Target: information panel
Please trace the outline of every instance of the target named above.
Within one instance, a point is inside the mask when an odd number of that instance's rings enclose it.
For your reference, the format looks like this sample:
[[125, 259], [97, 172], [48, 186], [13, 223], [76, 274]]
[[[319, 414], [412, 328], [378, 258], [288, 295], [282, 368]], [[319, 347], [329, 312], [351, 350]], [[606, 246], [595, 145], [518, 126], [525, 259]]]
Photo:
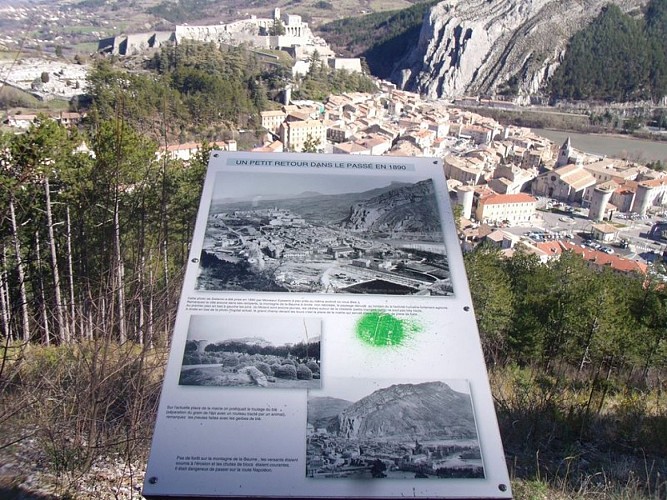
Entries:
[[213, 152], [210, 160], [181, 297], [144, 486], [144, 496], [281, 497], [369, 497], [511, 498], [510, 485], [461, 253], [440, 160], [434, 158]]

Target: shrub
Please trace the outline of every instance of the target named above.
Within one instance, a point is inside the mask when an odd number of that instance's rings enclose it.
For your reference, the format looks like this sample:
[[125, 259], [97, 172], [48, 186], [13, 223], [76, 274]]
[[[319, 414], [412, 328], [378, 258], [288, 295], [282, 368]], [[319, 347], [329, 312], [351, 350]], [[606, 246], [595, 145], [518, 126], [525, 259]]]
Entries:
[[28, 428], [47, 458], [47, 466], [58, 474], [86, 471], [101, 453], [120, 453], [129, 460], [144, 453], [149, 440], [157, 408], [166, 351], [152, 350], [128, 343], [120, 346], [112, 341], [95, 341], [48, 347], [32, 346], [23, 350], [23, 362], [19, 365], [10, 391], [4, 390], [0, 395], [0, 408], [18, 408], [2, 420], [4, 434], [21, 437]]
[[305, 365], [301, 364], [297, 366], [296, 370], [297, 378], [300, 380], [310, 380], [313, 378], [313, 374], [311, 370]]
[[285, 364], [281, 365], [277, 365], [274, 369], [274, 376], [278, 378], [293, 380], [297, 380], [297, 371], [296, 367], [290, 364]]
[[319, 373], [320, 369], [319, 365], [313, 360], [309, 360], [306, 364], [307, 367], [314, 373]]
[[264, 374], [267, 376], [271, 376], [273, 375], [273, 371], [270, 365], [264, 362], [257, 362], [253, 365]]
[[224, 355], [221, 362], [222, 362], [224, 366], [229, 367], [235, 367], [239, 365], [239, 360], [236, 356], [232, 355], [226, 355], [228, 354]]

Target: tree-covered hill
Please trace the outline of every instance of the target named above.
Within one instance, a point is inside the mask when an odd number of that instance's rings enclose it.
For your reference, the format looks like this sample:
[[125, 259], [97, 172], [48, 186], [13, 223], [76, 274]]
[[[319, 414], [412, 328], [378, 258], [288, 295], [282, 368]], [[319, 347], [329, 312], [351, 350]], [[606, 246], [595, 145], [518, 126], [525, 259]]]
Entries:
[[293, 77], [291, 71], [292, 58], [279, 51], [260, 52], [244, 46], [231, 47], [193, 41], [161, 49], [139, 69], [127, 70], [127, 61], [101, 60], [95, 66], [88, 79], [88, 93], [74, 104], [78, 110], [87, 110], [90, 123], [119, 115], [140, 132], [149, 136], [160, 143], [184, 142], [202, 137], [212, 141], [230, 139], [235, 129], [244, 128], [256, 130], [260, 128], [259, 112], [276, 107], [286, 84], [292, 84], [294, 98], [324, 100], [331, 94], [356, 91], [367, 92], [377, 89], [370, 76], [360, 73], [331, 69], [315, 54], [312, 59], [310, 71], [302, 77]]
[[637, 19], [625, 14], [614, 3], [607, 6], [593, 23], [572, 38], [564, 59], [549, 83], [549, 94], [554, 99], [586, 100], [590, 99], [621, 102], [652, 99], [658, 100], [667, 94], [667, 0], [652, 0], [643, 19]]
[[405, 9], [392, 11], [374, 13], [359, 17], [347, 18], [327, 23], [319, 28], [318, 33], [338, 52], [346, 55], [365, 58], [372, 74], [380, 78], [388, 78], [395, 62], [417, 43], [424, 16], [433, 5], [437, 4], [439, 0], [425, 0]]

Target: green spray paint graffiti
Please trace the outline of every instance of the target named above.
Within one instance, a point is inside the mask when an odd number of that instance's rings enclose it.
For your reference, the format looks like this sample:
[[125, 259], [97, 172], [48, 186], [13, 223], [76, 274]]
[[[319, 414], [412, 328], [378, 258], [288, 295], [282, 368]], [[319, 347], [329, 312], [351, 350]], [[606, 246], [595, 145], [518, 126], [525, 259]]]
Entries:
[[368, 345], [378, 347], [399, 346], [403, 345], [416, 333], [421, 329], [415, 321], [400, 319], [390, 314], [379, 311], [372, 311], [365, 314], [357, 321], [355, 330], [357, 338], [362, 342]]

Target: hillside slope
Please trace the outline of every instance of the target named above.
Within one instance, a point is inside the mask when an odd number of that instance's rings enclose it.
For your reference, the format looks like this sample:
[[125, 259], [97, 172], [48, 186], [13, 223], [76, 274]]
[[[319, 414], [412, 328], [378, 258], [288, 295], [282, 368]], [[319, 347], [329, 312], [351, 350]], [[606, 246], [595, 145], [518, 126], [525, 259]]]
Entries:
[[[390, 79], [402, 88], [436, 98], [441, 97], [450, 98], [468, 94], [485, 94], [502, 92], [504, 88], [511, 87], [523, 96], [535, 94], [553, 73], [562, 59], [569, 39], [594, 19], [610, 0], [446, 0], [433, 7], [423, 23], [417, 45], [402, 60], [398, 61]], [[639, 14], [649, 0], [616, 0], [616, 4], [624, 11]]]

